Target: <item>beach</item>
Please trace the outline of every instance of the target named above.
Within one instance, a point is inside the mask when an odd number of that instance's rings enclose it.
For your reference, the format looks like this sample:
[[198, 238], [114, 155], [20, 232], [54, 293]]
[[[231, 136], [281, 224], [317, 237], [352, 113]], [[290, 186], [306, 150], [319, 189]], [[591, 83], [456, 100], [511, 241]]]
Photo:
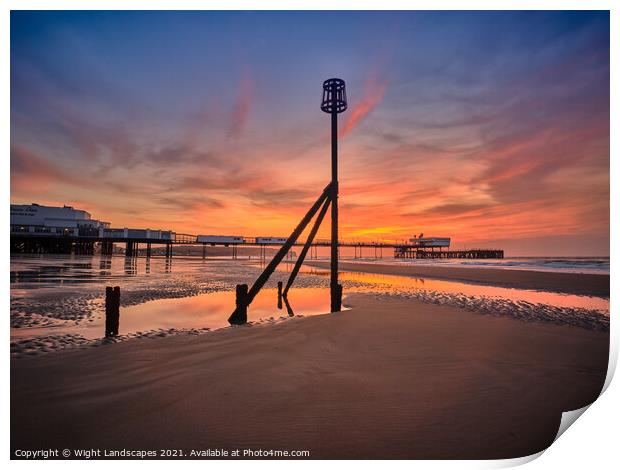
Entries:
[[[607, 371], [609, 330], [519, 319], [404, 298], [357, 293], [345, 296], [346, 312], [305, 317], [297, 316], [281, 321], [220, 329], [201, 334], [131, 339], [120, 343], [11, 360], [11, 450], [48, 448], [94, 449], [182, 449], [184, 457], [191, 458], [194, 449], [309, 451], [309, 458], [351, 458], [482, 459], [519, 457], [541, 451], [551, 444], [558, 430], [562, 412], [583, 407], [595, 400], [602, 388]], [[609, 287], [609, 280], [574, 275], [546, 276], [545, 288], [595, 295]], [[473, 281], [527, 286], [536, 273], [502, 271], [506, 276], [466, 268]], [[343, 262], [340, 269], [390, 273], [411, 267], [370, 265]], [[452, 268], [436, 275], [465, 277]]]
[[[430, 266], [426, 265], [369, 263], [341, 261], [339, 265], [340, 270], [393, 275], [414, 276], [419, 277], [490, 284], [512, 288], [542, 290], [583, 295], [609, 297], [610, 291], [610, 279], [609, 274], [590, 274], [563, 272], [549, 272], [526, 270], [514, 270], [485, 267]], [[325, 268], [329, 268], [329, 261], [308, 261], [307, 265]]]

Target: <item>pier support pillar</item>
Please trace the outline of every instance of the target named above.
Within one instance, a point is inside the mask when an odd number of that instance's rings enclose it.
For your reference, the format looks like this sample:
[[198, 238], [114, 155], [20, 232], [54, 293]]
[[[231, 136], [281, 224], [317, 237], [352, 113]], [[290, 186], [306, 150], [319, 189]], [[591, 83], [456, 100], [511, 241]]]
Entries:
[[113, 251], [113, 243], [109, 241], [105, 241], [101, 242], [101, 254], [104, 255], [109, 256], [107, 255], [112, 255]]

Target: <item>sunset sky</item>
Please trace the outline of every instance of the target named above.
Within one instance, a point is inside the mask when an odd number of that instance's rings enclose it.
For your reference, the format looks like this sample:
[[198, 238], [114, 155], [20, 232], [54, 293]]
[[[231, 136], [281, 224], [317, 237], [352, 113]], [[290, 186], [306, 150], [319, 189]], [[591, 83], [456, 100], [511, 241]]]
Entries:
[[[13, 12], [11, 16], [11, 201], [15, 203], [71, 204], [119, 227], [165, 228], [184, 233], [287, 236], [330, 179], [329, 116], [319, 110], [323, 80], [336, 76], [346, 81], [349, 109], [340, 116], [340, 237], [363, 240], [403, 240], [421, 232], [428, 236], [451, 236], [456, 248], [504, 248], [508, 255], [609, 255], [609, 14], [603, 12]], [[328, 237], [328, 222], [318, 236]]]

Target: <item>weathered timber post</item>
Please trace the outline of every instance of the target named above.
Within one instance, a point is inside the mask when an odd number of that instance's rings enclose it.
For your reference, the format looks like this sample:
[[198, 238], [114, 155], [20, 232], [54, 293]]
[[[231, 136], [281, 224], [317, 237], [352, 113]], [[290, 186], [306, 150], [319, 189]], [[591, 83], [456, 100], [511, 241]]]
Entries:
[[341, 284], [338, 284], [337, 286], [336, 297], [337, 295], [336, 299], [338, 307], [338, 311], [342, 310], [341, 309], [342, 303], [342, 298], [343, 288]]
[[282, 281], [278, 281], [277, 285], [278, 287], [278, 303], [277, 305], [278, 309], [282, 309], [282, 293], [283, 285]]
[[332, 187], [331, 200], [332, 204], [331, 211], [331, 273], [330, 282], [331, 304], [331, 311], [336, 312], [340, 311], [340, 302], [338, 298], [338, 206], [338, 165], [337, 161], [338, 147], [337, 136], [338, 132], [337, 115], [343, 112], [347, 109], [345, 83], [342, 79], [333, 78], [325, 81], [323, 85], [323, 97], [321, 105], [321, 109], [325, 112], [331, 114], [331, 155], [332, 177], [331, 185]]
[[149, 257], [150, 259], [152, 251], [151, 244], [151, 243], [147, 243], [146, 255], [148, 259]]
[[236, 308], [232, 315], [229, 317], [228, 321], [232, 324], [236, 324], [238, 325], [245, 324], [247, 321], [248, 295], [248, 284], [237, 284], [236, 287]]
[[120, 287], [116, 286], [117, 287], [106, 287], [105, 312], [106, 316], [105, 321], [105, 336], [109, 337], [118, 335], [119, 329], [120, 307]]

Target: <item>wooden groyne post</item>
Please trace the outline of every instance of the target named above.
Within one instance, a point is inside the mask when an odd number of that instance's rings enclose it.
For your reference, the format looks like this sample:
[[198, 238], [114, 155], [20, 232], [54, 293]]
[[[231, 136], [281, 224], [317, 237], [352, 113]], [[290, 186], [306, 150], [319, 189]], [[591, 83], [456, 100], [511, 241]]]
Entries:
[[120, 314], [120, 286], [114, 287], [106, 287], [105, 312], [105, 336], [110, 337], [118, 335]]
[[247, 323], [247, 309], [250, 302], [248, 300], [248, 284], [237, 284], [236, 287], [236, 308], [232, 315], [228, 319], [229, 323], [239, 325]]
[[278, 300], [277, 307], [278, 309], [282, 309], [282, 301], [283, 287], [283, 283], [282, 281], [278, 281], [277, 285], [278, 291]]

